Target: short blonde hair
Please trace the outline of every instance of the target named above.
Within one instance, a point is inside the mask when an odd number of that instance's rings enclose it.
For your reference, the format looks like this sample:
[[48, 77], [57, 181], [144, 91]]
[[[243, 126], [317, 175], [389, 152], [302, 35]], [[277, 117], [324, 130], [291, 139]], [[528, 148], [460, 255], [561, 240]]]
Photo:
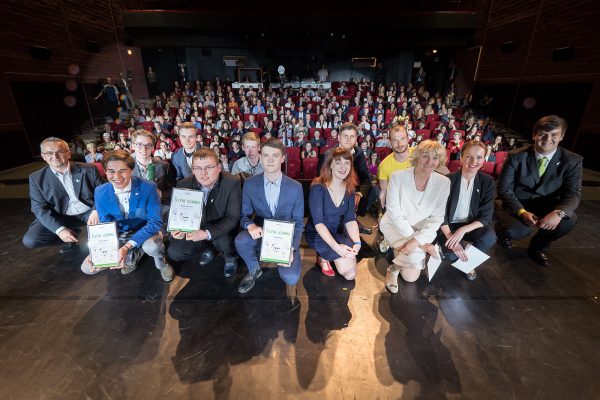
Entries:
[[429, 140], [424, 140], [419, 143], [415, 149], [410, 155], [409, 159], [410, 163], [414, 168], [418, 159], [425, 153], [432, 153], [439, 158], [439, 166], [445, 166], [447, 159], [447, 153], [445, 147], [437, 141]]

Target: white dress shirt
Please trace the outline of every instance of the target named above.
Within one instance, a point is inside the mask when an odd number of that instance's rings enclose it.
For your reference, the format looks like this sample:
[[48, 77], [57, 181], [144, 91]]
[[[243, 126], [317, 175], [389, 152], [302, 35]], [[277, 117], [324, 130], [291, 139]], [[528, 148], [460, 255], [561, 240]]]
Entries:
[[[51, 168], [51, 169], [54, 174], [58, 179], [64, 188], [68, 195], [69, 201], [66, 212], [66, 215], [72, 216], [82, 214], [90, 210], [92, 208], [85, 204], [80, 201], [76, 194], [74, 189], [73, 180], [70, 169], [70, 163], [67, 167], [66, 171], [62, 173]], [[55, 232], [57, 234], [66, 228], [61, 225]]]
[[463, 223], [468, 221], [470, 206], [472, 195], [474, 183], [474, 178], [469, 181], [461, 176], [460, 188], [459, 197], [457, 203], [456, 209], [453, 217], [450, 223]]

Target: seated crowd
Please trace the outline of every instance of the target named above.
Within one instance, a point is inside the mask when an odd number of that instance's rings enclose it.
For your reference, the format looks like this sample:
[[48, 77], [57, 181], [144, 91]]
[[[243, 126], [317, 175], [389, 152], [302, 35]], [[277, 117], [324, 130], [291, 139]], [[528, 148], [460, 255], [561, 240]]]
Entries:
[[[357, 220], [371, 202], [379, 201], [382, 212], [380, 229], [394, 257], [385, 280], [388, 291], [398, 291], [397, 276], [412, 282], [419, 278], [427, 256], [466, 260], [466, 242], [485, 252], [497, 241], [505, 247], [538, 229], [528, 249], [532, 260], [548, 266], [547, 247], [574, 228], [581, 187], [581, 158], [558, 146], [567, 131], [566, 120], [556, 116], [542, 117], [533, 128], [533, 146], [503, 156], [498, 170], [481, 173], [486, 162], [511, 149], [502, 136], [495, 135], [493, 123], [455, 107], [454, 92], [431, 97], [422, 87], [381, 85], [376, 91], [370, 83], [334, 85], [331, 90], [289, 92], [225, 87], [195, 84], [177, 85], [170, 95], [157, 96], [153, 109], [135, 109], [128, 125], [118, 120], [106, 126], [99, 143], [86, 145], [85, 164], [70, 162], [71, 155], [83, 150], [79, 140], [71, 148], [60, 138], [48, 138], [41, 143], [41, 153], [48, 166], [30, 175], [31, 208], [36, 218], [22, 240], [28, 248], [63, 242], [61, 253], [74, 248], [82, 225], [116, 221], [121, 244], [119, 268], [124, 275], [134, 271], [143, 253], [152, 256], [165, 282], [174, 279], [172, 264], [198, 257], [200, 265], [208, 265], [218, 251], [225, 259], [224, 276], [234, 276], [240, 256], [248, 269], [237, 290], [246, 294], [262, 274], [259, 259], [263, 220], [271, 219], [294, 222], [294, 234], [289, 262], [277, 265], [280, 277], [289, 285], [295, 285], [301, 274], [300, 238], [304, 230], [304, 194], [296, 178], [311, 178], [305, 239], [317, 255], [317, 262], [325, 275], [335, 276], [331, 261], [340, 275], [354, 280], [362, 230]], [[173, 186], [204, 191], [204, 207], [201, 229], [194, 232], [171, 232], [167, 241], [163, 236]], [[495, 190], [493, 175], [499, 172], [497, 222], [493, 230]], [[80, 268], [89, 275], [99, 272], [87, 257]], [[458, 168], [446, 168], [447, 160], [456, 161]], [[434, 249], [434, 243], [440, 244], [441, 255]]]

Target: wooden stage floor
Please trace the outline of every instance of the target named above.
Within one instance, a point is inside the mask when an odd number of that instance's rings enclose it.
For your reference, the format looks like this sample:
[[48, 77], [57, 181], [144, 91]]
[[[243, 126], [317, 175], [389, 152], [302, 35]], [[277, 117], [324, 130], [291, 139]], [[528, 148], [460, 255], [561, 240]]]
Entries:
[[517, 242], [514, 249], [493, 248], [491, 259], [478, 270], [478, 278], [471, 283], [453, 267], [442, 267], [431, 284], [423, 275], [416, 284], [401, 284], [398, 295], [390, 295], [383, 286], [387, 262], [383, 256], [361, 261], [355, 283], [326, 277], [313, 267], [316, 253], [306, 247], [302, 248], [304, 270], [295, 301], [290, 300], [275, 270], [267, 270], [250, 293], [241, 296], [236, 291], [241, 274], [229, 280], [223, 279], [221, 258], [204, 268], [191, 261], [183, 265], [172, 284], [164, 284], [150, 259], [145, 257], [139, 269], [126, 277], [115, 271], [85, 277], [78, 268], [86, 252], [82, 249], [60, 256], [56, 247], [26, 251], [20, 240], [32, 217], [26, 199], [0, 199], [0, 219], [2, 227], [0, 299], [0, 399], [438, 399], [600, 399], [600, 238], [600, 201], [584, 201], [578, 211], [579, 225], [571, 235], [556, 243], [550, 252], [554, 265], [543, 269], [526, 258], [526, 243]]

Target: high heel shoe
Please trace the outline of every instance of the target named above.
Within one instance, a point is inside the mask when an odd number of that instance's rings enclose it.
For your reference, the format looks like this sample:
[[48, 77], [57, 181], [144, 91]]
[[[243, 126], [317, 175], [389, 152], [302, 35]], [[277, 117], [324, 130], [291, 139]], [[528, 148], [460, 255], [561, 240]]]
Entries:
[[398, 292], [398, 279], [399, 271], [391, 271], [389, 267], [388, 267], [386, 275], [386, 287], [390, 292], [394, 294]]
[[331, 277], [335, 276], [335, 272], [328, 261], [320, 257], [317, 258], [317, 263], [320, 267], [323, 274], [327, 276]]

